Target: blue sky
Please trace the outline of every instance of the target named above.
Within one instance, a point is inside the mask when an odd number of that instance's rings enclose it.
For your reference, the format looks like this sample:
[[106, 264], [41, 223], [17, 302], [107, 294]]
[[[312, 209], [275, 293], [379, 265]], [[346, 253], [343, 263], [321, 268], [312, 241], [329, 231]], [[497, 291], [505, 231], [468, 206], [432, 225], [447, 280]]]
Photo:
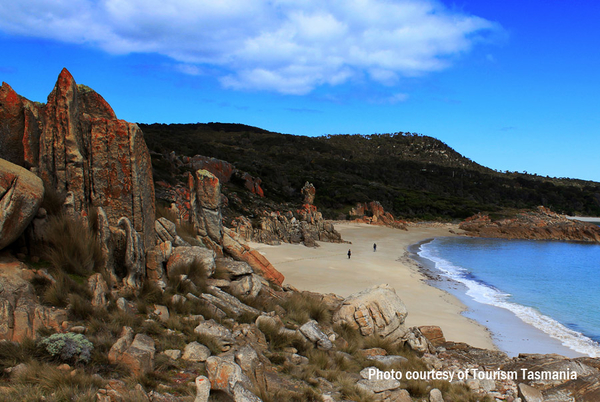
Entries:
[[459, 2], [420, 0], [220, 0], [46, 0], [0, 0], [0, 79], [31, 100], [44, 102], [63, 66], [69, 69], [78, 83], [92, 87], [112, 105], [118, 117], [130, 121], [148, 123], [234, 122], [247, 124], [282, 133], [305, 135], [412, 132], [436, 137], [474, 161], [497, 170], [523, 171], [544, 175], [600, 181], [600, 48], [600, 3], [589, 1], [465, 1]]

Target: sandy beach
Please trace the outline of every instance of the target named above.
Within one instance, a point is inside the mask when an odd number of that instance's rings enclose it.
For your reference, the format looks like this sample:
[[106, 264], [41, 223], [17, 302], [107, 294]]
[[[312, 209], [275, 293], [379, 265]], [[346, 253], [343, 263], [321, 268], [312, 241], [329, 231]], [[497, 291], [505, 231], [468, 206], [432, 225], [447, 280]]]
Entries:
[[[453, 295], [425, 283], [425, 278], [414, 261], [407, 257], [407, 247], [420, 241], [439, 236], [451, 236], [450, 227], [410, 227], [408, 231], [364, 224], [346, 223], [336, 225], [336, 229], [342, 234], [343, 239], [353, 244], [320, 243], [320, 248], [308, 248], [302, 245], [285, 244], [274, 246], [256, 243], [251, 243], [252, 247], [260, 251], [277, 269], [285, 275], [285, 282], [301, 290], [308, 290], [323, 293], [334, 293], [344, 297], [374, 285], [386, 283], [392, 286], [407, 306], [408, 314], [406, 322], [407, 326], [436, 325], [441, 327], [447, 340], [467, 343], [473, 346], [490, 349], [496, 349], [489, 332], [485, 327], [459, 314], [467, 308]], [[373, 243], [377, 243], [377, 252], [373, 251]], [[348, 249], [352, 250], [352, 257], [348, 259]]]

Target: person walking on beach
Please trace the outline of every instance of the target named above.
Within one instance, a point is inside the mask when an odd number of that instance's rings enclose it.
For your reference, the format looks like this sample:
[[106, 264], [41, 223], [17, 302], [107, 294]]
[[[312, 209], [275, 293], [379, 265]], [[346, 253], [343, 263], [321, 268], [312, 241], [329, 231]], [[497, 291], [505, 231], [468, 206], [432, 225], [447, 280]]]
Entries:
[[373, 249], [373, 251], [376, 252], [377, 246], [374, 242]]
[[347, 255], [348, 255], [348, 259], [352, 258], [351, 257], [351, 249], [349, 249]]

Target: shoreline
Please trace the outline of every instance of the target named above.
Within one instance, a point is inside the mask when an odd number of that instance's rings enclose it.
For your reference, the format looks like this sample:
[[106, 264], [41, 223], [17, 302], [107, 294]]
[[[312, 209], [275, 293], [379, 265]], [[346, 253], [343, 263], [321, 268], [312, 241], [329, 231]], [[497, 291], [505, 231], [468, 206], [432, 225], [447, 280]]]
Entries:
[[[556, 354], [571, 358], [587, 356], [564, 345], [558, 340], [541, 330], [521, 320], [512, 311], [496, 306], [481, 303], [476, 301], [467, 294], [467, 287], [463, 284], [445, 276], [435, 267], [435, 262], [419, 255], [422, 245], [435, 240], [431, 237], [408, 247], [412, 257], [420, 266], [425, 276], [429, 277], [428, 283], [432, 286], [439, 288], [453, 295], [469, 308], [462, 314], [485, 326], [490, 332], [495, 345], [510, 356], [517, 356], [521, 353]], [[490, 317], [495, 318], [490, 321]]]
[[[436, 237], [456, 235], [449, 230], [456, 230], [456, 225], [410, 226], [408, 231], [373, 225], [354, 223], [336, 223], [336, 228], [342, 235], [343, 239], [352, 243], [329, 243], [319, 242], [319, 248], [308, 248], [302, 245], [284, 243], [274, 246], [253, 242], [249, 245], [262, 253], [286, 278], [285, 282], [299, 289], [323, 293], [333, 293], [345, 297], [372, 286], [387, 283], [394, 288], [407, 307], [408, 315], [406, 322], [407, 327], [427, 325], [435, 325], [441, 328], [447, 341], [464, 342], [472, 346], [487, 349], [498, 350], [487, 327], [465, 315], [470, 308], [452, 293], [434, 286], [429, 282], [430, 278], [422, 272], [417, 261], [410, 257], [409, 246]], [[348, 260], [347, 255], [348, 248], [352, 250], [352, 257]], [[377, 251], [373, 252], [373, 243], [377, 243]]]

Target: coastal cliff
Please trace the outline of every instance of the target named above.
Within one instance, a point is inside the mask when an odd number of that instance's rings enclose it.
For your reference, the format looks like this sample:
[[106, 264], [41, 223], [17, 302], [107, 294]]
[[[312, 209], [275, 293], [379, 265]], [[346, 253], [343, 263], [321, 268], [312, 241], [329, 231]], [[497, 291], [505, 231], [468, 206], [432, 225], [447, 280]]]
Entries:
[[551, 240], [590, 242], [600, 243], [600, 227], [591, 223], [574, 220], [553, 212], [547, 208], [540, 206], [534, 211], [528, 211], [517, 214], [516, 217], [494, 221], [487, 215], [478, 214], [465, 220], [459, 226], [468, 236], [514, 239]]

